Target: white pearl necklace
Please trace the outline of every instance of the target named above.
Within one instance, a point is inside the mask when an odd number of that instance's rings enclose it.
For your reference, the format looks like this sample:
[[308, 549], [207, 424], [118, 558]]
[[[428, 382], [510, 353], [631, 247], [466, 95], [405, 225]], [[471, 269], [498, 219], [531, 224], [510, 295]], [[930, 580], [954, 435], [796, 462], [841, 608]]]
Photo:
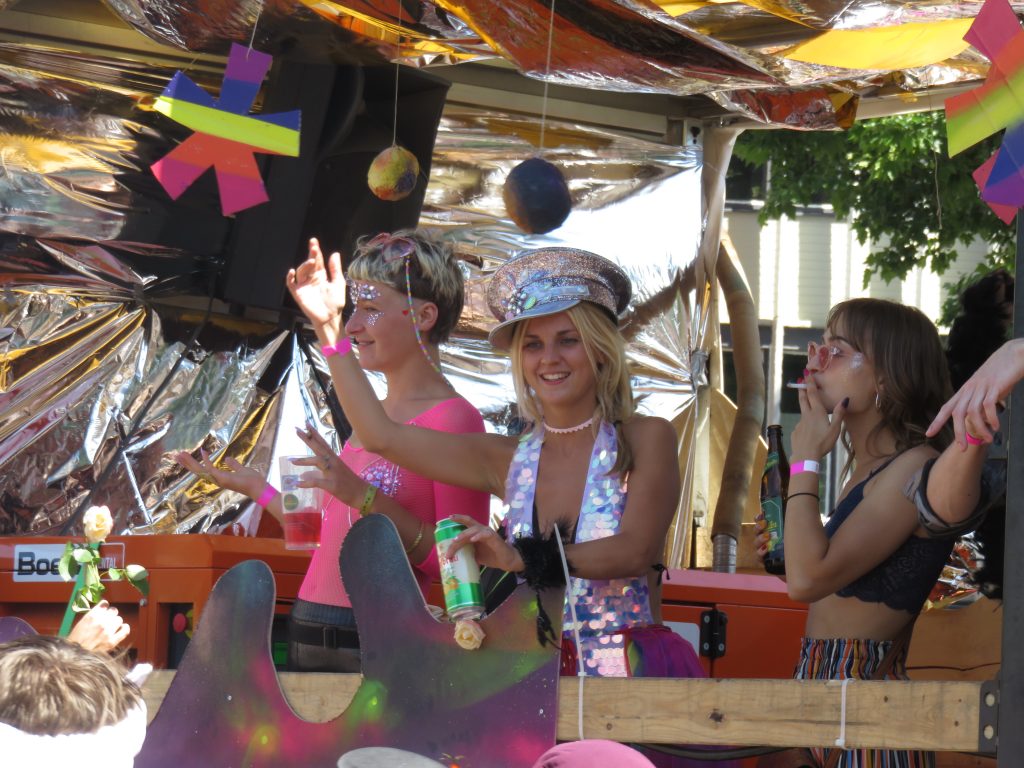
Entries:
[[587, 428], [593, 424], [595, 417], [591, 416], [589, 419], [575, 426], [564, 428], [551, 427], [546, 421], [542, 421], [545, 431], [555, 434], [568, 434], [577, 432]]

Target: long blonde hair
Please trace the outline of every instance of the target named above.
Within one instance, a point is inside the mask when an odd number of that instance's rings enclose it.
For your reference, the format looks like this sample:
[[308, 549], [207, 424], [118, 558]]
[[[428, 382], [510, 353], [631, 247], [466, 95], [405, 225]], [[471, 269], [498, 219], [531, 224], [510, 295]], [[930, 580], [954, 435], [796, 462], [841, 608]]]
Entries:
[[[595, 378], [597, 402], [595, 424], [606, 421], [614, 425], [618, 440], [618, 455], [611, 472], [623, 475], [632, 468], [633, 458], [632, 451], [624, 435], [622, 424], [633, 415], [635, 410], [623, 338], [606, 312], [590, 302], [582, 302], [565, 311], [578, 331]], [[514, 331], [510, 350], [512, 365], [512, 375], [521, 417], [538, 428], [543, 418], [542, 408], [534, 392], [526, 382], [522, 361], [522, 340], [529, 322], [517, 323]]]

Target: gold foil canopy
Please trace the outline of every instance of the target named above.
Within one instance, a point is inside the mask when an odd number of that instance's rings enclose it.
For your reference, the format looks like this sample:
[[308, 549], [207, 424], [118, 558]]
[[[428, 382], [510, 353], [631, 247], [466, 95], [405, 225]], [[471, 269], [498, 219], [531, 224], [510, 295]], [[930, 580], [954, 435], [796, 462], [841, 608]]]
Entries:
[[[553, 16], [548, 0], [440, 0], [436, 3], [412, 0], [220, 0], [107, 0], [107, 5], [126, 22], [149, 38], [190, 51], [225, 53], [229, 42], [252, 43], [273, 54], [286, 49], [308, 58], [338, 61], [398, 60], [411, 65], [451, 64], [501, 55], [527, 77], [591, 89], [683, 95], [710, 94], [721, 107], [752, 119], [796, 129], [844, 128], [859, 98], [892, 88], [912, 96], [930, 89], [978, 80], [977, 57], [961, 39], [982, 2], [940, 2], [748, 0], [744, 3], [623, 0], [559, 0]], [[835, 94], [845, 94], [841, 114], [827, 119]], [[749, 90], [771, 90], [768, 98], [750, 95]], [[897, 52], [914, 54], [905, 61]]]

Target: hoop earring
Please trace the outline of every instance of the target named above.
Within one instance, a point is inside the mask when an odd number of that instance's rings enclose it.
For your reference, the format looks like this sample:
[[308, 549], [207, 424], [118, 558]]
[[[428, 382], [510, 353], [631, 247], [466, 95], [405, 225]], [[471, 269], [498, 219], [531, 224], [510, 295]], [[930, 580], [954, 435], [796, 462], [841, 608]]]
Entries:
[[875, 406], [876, 410], [881, 410], [881, 400], [880, 393], [876, 391], [875, 402]]

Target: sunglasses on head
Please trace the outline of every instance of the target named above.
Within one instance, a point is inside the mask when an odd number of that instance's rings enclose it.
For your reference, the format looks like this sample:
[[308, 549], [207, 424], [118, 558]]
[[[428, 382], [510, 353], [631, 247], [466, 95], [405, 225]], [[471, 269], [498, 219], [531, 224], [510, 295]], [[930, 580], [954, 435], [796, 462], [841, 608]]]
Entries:
[[863, 353], [859, 352], [848, 353], [844, 351], [839, 347], [833, 344], [822, 344], [820, 345], [813, 342], [808, 343], [808, 360], [809, 364], [815, 363], [817, 371], [823, 371], [827, 369], [834, 358], [850, 357], [851, 362], [861, 362], [864, 358]]
[[389, 263], [400, 259], [405, 260], [409, 259], [416, 251], [416, 245], [411, 239], [401, 236], [395, 236], [389, 233], [380, 233], [364, 244], [364, 249], [379, 251], [385, 263]]

